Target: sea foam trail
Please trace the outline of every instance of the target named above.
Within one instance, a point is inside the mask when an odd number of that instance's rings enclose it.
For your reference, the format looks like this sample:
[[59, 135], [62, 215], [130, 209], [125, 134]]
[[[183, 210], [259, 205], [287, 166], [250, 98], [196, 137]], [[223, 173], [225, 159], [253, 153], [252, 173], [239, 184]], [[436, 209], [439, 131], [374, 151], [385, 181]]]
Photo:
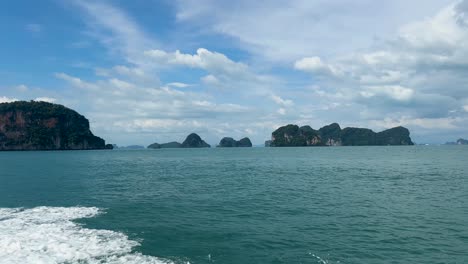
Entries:
[[87, 263], [92, 264], [96, 263], [103, 264], [135, 263], [167, 264], [172, 262], [132, 252], [133, 247], [140, 245], [137, 241], [129, 240], [125, 234], [107, 230], [87, 229], [71, 220], [82, 218], [90, 218], [100, 214], [100, 209], [93, 207], [39, 207], [31, 209], [11, 208], [0, 208], [0, 264], [21, 263], [51, 264], [56, 263]]

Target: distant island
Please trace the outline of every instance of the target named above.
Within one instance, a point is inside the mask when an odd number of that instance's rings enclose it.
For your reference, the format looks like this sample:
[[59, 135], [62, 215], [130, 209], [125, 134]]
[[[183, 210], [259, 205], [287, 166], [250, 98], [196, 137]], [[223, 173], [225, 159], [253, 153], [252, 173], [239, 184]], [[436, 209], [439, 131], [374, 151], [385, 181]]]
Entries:
[[224, 137], [220, 142], [217, 147], [225, 148], [238, 147], [252, 147], [252, 144], [249, 138], [246, 137], [241, 139], [238, 141], [237, 141], [230, 137]]
[[138, 150], [145, 149], [145, 147], [140, 145], [136, 145], [122, 146], [113, 145], [113, 149], [118, 150], [116, 149], [123, 150]]
[[448, 142], [444, 145], [468, 145], [468, 140], [461, 138], [459, 139], [455, 142]]
[[152, 149], [171, 148], [210, 148], [211, 146], [203, 140], [201, 138], [198, 134], [194, 133], [191, 133], [191, 134], [187, 136], [183, 143], [176, 142], [172, 142], [160, 144], [158, 143], [154, 143], [148, 146], [148, 148]]
[[[80, 150], [103, 149], [113, 149], [115, 145], [106, 144], [102, 138], [96, 136], [90, 131], [89, 122], [85, 117], [73, 110], [61, 105], [44, 102], [29, 102], [22, 101], [9, 103], [0, 103], [0, 151], [11, 150]], [[348, 127], [343, 129], [336, 122], [316, 130], [309, 126], [301, 126], [291, 124], [283, 126], [272, 132], [271, 139], [265, 142], [265, 147], [290, 147], [313, 146], [375, 146], [398, 145], [414, 145], [410, 137], [410, 133], [408, 129], [400, 126], [377, 133], [369, 129]], [[149, 149], [177, 148], [211, 148], [197, 133], [190, 133], [183, 142], [154, 143], [148, 146]], [[223, 137], [217, 147], [223, 148], [244, 147], [252, 147], [252, 142], [246, 137], [237, 141], [230, 137]], [[456, 142], [450, 142], [446, 144], [459, 145], [468, 145], [468, 140], [460, 139]], [[136, 145], [121, 148], [124, 149], [141, 149], [145, 147]]]
[[341, 129], [338, 123], [334, 123], [314, 131], [310, 126], [304, 126], [300, 127], [292, 124], [281, 127], [274, 131], [270, 140], [265, 142], [265, 147], [290, 147], [313, 146], [375, 146], [398, 145], [414, 145], [410, 137], [410, 133], [408, 129], [400, 126], [377, 133], [369, 129], [363, 128], [347, 128]]
[[0, 103], [0, 151], [19, 150], [82, 150], [105, 149], [113, 149], [112, 145], [106, 145], [103, 139], [94, 135], [90, 130], [89, 122], [86, 118], [75, 111], [61, 105], [44, 102], [27, 101], [21, 101], [9, 103]]

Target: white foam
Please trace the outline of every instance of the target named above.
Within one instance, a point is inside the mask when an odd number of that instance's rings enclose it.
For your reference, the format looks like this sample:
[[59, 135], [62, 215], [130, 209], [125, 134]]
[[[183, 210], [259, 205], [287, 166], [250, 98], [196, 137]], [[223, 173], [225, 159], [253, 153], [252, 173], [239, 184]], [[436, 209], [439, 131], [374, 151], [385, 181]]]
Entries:
[[25, 263], [50, 264], [57, 263], [77, 263], [102, 264], [137, 263], [142, 264], [149, 263], [153, 264], [172, 263], [172, 262], [134, 252], [133, 248], [140, 244], [135, 241], [131, 240], [123, 233], [106, 230], [89, 229], [71, 221], [75, 219], [94, 217], [100, 213], [100, 209], [93, 207], [38, 207], [33, 209], [9, 208], [0, 208], [0, 264]]

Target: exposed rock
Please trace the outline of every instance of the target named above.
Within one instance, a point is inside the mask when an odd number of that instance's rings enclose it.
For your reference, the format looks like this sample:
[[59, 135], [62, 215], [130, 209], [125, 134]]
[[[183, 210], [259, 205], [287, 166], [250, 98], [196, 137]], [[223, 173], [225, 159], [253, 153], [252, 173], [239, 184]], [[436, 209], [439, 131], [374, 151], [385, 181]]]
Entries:
[[228, 137], [226, 137], [222, 139], [217, 147], [252, 147], [252, 144], [249, 138], [242, 138], [241, 140], [237, 141], [232, 138]]
[[338, 123], [334, 123], [327, 126], [325, 126], [319, 129], [319, 132], [321, 136], [322, 140], [323, 143], [328, 146], [340, 146], [342, 145], [341, 138], [341, 128]]
[[104, 140], [96, 136], [90, 131], [89, 122], [86, 118], [75, 111], [61, 105], [44, 102], [23, 102], [3, 103], [0, 104], [0, 150], [76, 150], [105, 149], [106, 145]]
[[266, 140], [264, 144], [265, 147], [271, 147], [272, 141], [273, 140]]
[[184, 142], [183, 142], [181, 147], [184, 148], [210, 148], [211, 146], [201, 139], [201, 137], [195, 133], [190, 133], [192, 134], [188, 135]]

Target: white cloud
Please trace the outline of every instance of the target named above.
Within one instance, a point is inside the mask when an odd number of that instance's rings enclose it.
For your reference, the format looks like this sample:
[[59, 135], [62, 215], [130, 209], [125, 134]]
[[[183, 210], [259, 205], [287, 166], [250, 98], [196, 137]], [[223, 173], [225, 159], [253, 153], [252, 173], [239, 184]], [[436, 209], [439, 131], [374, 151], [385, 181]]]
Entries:
[[[468, 18], [465, 14], [466, 10], [460, 10], [459, 5], [467, 0], [449, 5], [430, 17], [402, 26], [397, 35], [364, 51], [356, 51], [351, 53], [329, 58], [326, 63], [318, 57], [305, 57], [294, 64], [296, 69], [312, 73], [312, 77], [316, 77], [319, 73], [320, 79], [314, 78], [320, 86], [326, 88], [321, 90], [324, 99], [335, 100], [330, 103], [338, 103], [342, 106], [351, 104], [354, 112], [359, 112], [362, 119], [372, 119], [379, 115], [382, 119], [405, 115], [408, 120], [412, 118], [417, 121], [406, 123], [429, 127], [428, 122], [420, 120], [433, 120], [437, 118], [445, 118], [449, 120], [462, 113], [456, 109], [462, 109], [468, 99], [468, 79], [465, 73], [468, 68], [468, 47], [462, 43], [468, 43]], [[347, 98], [332, 97], [333, 94], [344, 94]], [[449, 127], [447, 122], [444, 127]], [[459, 124], [455, 122], [453, 126]]]
[[22, 84], [20, 85], [19, 85], [15, 87], [17, 91], [22, 92], [27, 92], [29, 89], [26, 85]]
[[97, 85], [96, 87], [94, 84], [86, 82], [80, 79], [81, 78], [74, 77], [64, 73], [55, 73], [55, 77], [66, 81], [73, 85], [73, 86], [84, 89], [97, 89]]
[[8, 103], [12, 102], [17, 101], [19, 100], [15, 98], [11, 98], [4, 96], [0, 96], [0, 103]]
[[286, 99], [281, 98], [280, 96], [276, 95], [272, 94], [274, 95], [271, 95], [270, 97], [276, 104], [284, 106], [292, 106], [294, 104], [292, 100]]
[[43, 102], [55, 103], [57, 100], [55, 98], [47, 97], [37, 97], [39, 98], [35, 98], [34, 101]]
[[144, 53], [155, 63], [162, 66], [169, 65], [177, 65], [203, 69], [213, 73], [219, 74], [234, 75], [240, 76], [248, 73], [248, 66], [242, 63], [232, 61], [223, 54], [209, 51], [209, 50], [202, 48], [198, 48], [195, 55], [182, 53], [178, 50], [172, 53], [168, 53], [160, 50], [149, 50]]
[[167, 86], [171, 87], [182, 88], [186, 88], [192, 86], [192, 85], [184, 83], [178, 82], [171, 82], [173, 83], [168, 83]]
[[286, 113], [286, 109], [282, 108], [279, 108], [277, 111], [277, 113], [281, 115], [285, 115]]
[[383, 120], [375, 120], [371, 122], [374, 125], [385, 128], [389, 128], [399, 126], [408, 126], [417, 127], [425, 129], [453, 129], [457, 128], [457, 124], [455, 124], [461, 120], [460, 118], [418, 118], [406, 117], [402, 117], [398, 119], [387, 118]]
[[206, 84], [216, 86], [220, 85], [220, 81], [215, 76], [210, 74], [211, 75], [207, 75], [201, 78], [202, 82]]
[[155, 40], [149, 37], [137, 24], [133, 19], [129, 17], [126, 13], [112, 5], [103, 1], [75, 0], [70, 1], [88, 16], [84, 19], [90, 30], [88, 34], [97, 39], [100, 43], [111, 51], [123, 55], [125, 59], [129, 62], [137, 65], [144, 66], [145, 62], [142, 51], [158, 44]]
[[119, 66], [114, 66], [113, 69], [115, 72], [121, 75], [125, 75], [131, 77], [138, 77], [140, 78], [145, 76], [145, 72], [141, 69], [137, 68], [132, 68], [121, 65], [117, 65]]
[[339, 69], [338, 69], [334, 66], [325, 64], [319, 57], [307, 57], [299, 60], [295, 62], [294, 67], [295, 69], [300, 70], [305, 72], [309, 72], [319, 74], [326, 74], [335, 76], [339, 76], [341, 73]]
[[384, 95], [389, 97], [395, 100], [402, 101], [408, 101], [413, 98], [414, 93], [415, 92], [411, 89], [396, 85], [394, 86], [369, 86], [365, 87], [365, 90], [361, 91], [361, 95], [366, 98], [371, 98], [380, 95]]
[[453, 4], [441, 10], [441, 11], [434, 16], [418, 22], [411, 23], [401, 28], [399, 34], [402, 39], [414, 48], [421, 49], [432, 49], [435, 51], [442, 49], [449, 48], [457, 46], [463, 40], [467, 33], [460, 26], [457, 17], [456, 4]]
[[194, 26], [204, 33], [208, 31], [229, 36], [242, 48], [271, 60], [283, 60], [290, 61], [313, 54], [329, 55], [338, 53], [351, 52], [363, 47], [370, 46], [376, 38], [391, 34], [398, 26], [420, 19], [452, 2], [454, 0], [427, 0], [422, 3], [418, 1], [409, 1], [401, 0], [387, 1], [361, 0], [353, 3], [336, 0], [302, 0], [255, 2], [247, 0], [229, 1], [207, 0], [176, 0], [178, 10], [177, 17], [179, 21]]
[[[141, 87], [136, 85], [129, 80], [121, 80], [113, 78], [99, 80], [94, 82], [85, 81], [79, 78], [62, 73], [56, 76], [77, 88], [73, 93], [78, 107], [85, 107], [85, 113], [92, 121], [93, 126], [99, 134], [110, 136], [110, 140], [115, 137], [119, 129], [124, 129], [126, 133], [142, 136], [148, 144], [150, 133], [159, 134], [163, 132], [168, 134], [160, 136], [166, 141], [174, 140], [171, 135], [188, 134], [201, 128], [193, 124], [204, 124], [203, 128], [205, 135], [213, 135], [218, 119], [233, 121], [234, 120], [241, 120], [251, 115], [251, 108], [246, 106], [233, 103], [218, 103], [212, 100], [211, 96], [198, 92], [187, 92], [172, 89], [170, 85], [163, 87]], [[73, 106], [74, 102], [69, 100], [69, 105]]]

